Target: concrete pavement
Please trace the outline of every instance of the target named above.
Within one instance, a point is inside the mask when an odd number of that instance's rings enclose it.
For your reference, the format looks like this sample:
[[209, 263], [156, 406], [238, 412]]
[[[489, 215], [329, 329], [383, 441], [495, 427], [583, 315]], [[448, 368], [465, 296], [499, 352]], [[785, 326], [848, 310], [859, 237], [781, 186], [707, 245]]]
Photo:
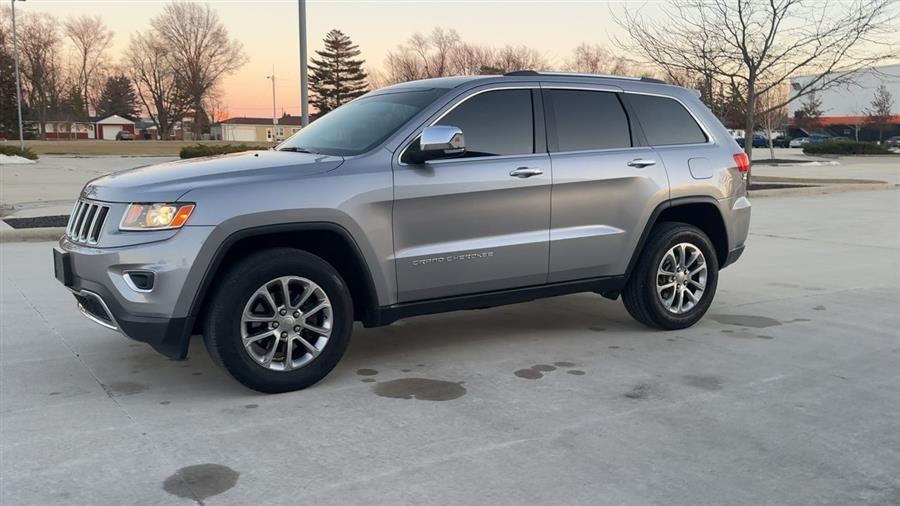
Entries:
[[357, 329], [346, 358], [327, 379], [306, 391], [268, 396], [248, 391], [210, 363], [201, 341], [194, 342], [188, 362], [172, 362], [79, 316], [70, 295], [53, 279], [49, 243], [0, 244], [2, 331], [0, 346], [0, 503], [5, 504], [406, 504], [835, 504], [900, 504], [900, 232], [900, 190], [767, 199], [755, 201], [750, 243], [742, 261], [722, 272], [718, 295], [707, 317], [695, 327], [677, 332], [649, 331], [630, 320], [620, 303], [582, 294], [493, 309], [415, 318], [381, 329]]

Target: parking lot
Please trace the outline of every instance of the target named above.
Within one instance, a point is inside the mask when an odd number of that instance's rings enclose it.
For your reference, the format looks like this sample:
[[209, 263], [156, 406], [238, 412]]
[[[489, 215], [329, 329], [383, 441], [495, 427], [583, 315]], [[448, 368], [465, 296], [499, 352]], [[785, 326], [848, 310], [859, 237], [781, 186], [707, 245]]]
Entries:
[[415, 318], [380, 329], [357, 329], [345, 359], [327, 379], [306, 391], [268, 396], [246, 390], [211, 363], [200, 340], [194, 341], [188, 362], [173, 362], [79, 316], [71, 296], [53, 278], [49, 243], [2, 244], [1, 439], [2, 504], [249, 504], [253, 503], [372, 504], [900, 504], [900, 251], [900, 190], [757, 199], [747, 252], [741, 261], [722, 272], [718, 295], [706, 318], [693, 328], [675, 332], [650, 331], [631, 321], [621, 304], [587, 293], [492, 309]]

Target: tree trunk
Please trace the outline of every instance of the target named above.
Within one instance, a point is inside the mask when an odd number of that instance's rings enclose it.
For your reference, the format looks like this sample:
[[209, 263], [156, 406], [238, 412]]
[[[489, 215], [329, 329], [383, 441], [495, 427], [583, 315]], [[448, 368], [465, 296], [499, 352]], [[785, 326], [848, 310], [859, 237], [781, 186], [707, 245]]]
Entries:
[[750, 184], [752, 168], [753, 134], [755, 127], [755, 108], [756, 104], [755, 83], [751, 79], [748, 84], [746, 115], [745, 122], [744, 149], [751, 167], [747, 174], [747, 183], [748, 189]]
[[771, 125], [767, 122], [766, 127], [766, 131], [768, 143], [770, 154], [770, 159], [775, 159], [774, 145], [773, 145]]

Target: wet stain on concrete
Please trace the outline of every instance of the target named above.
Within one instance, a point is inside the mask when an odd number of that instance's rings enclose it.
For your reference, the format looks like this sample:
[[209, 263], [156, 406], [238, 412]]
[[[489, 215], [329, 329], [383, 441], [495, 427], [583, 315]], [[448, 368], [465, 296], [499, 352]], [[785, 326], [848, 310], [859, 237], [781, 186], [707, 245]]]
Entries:
[[597, 332], [601, 332], [606, 331], [606, 328], [601, 327], [597, 326], [591, 326], [593, 327], [589, 327], [589, 330]]
[[641, 383], [636, 385], [628, 392], [624, 394], [626, 398], [633, 399], [644, 399], [649, 397], [655, 390], [654, 386], [648, 383]]
[[723, 381], [720, 377], [716, 376], [687, 375], [682, 377], [687, 385], [697, 388], [710, 391], [721, 390]]
[[113, 382], [109, 384], [103, 385], [104, 390], [112, 397], [137, 394], [148, 390], [148, 386], [144, 384], [133, 382], [122, 381], [120, 382]]
[[805, 318], [796, 318], [785, 322], [788, 323], [805, 322], [809, 322], [812, 320]]
[[51, 392], [47, 395], [52, 396], [60, 395], [62, 393], [60, 392]]
[[532, 369], [543, 372], [547, 372], [556, 370], [556, 367], [551, 365], [545, 364], [536, 364], [531, 367]]
[[216, 464], [201, 464], [181, 468], [163, 482], [163, 489], [170, 494], [179, 497], [201, 501], [207, 498], [218, 495], [234, 487], [240, 474], [227, 466]]
[[364, 378], [360, 380], [365, 383], [373, 383], [377, 381], [373, 378]]
[[363, 368], [365, 369], [359, 369], [355, 372], [359, 375], [364, 376], [373, 376], [378, 374], [378, 371], [373, 369], [367, 369]]
[[772, 318], [762, 316], [746, 315], [709, 315], [710, 318], [722, 324], [745, 327], [760, 328], [764, 328], [781, 325], [781, 322]]
[[409, 368], [405, 369], [401, 369], [401, 372], [406, 373], [408, 373], [412, 371], [412, 369], [408, 369]]
[[670, 342], [674, 342], [677, 340], [673, 338], [667, 338], [666, 340]]
[[416, 364], [416, 367], [425, 367], [425, 364]]
[[255, 409], [259, 407], [258, 404], [248, 404], [244, 406], [246, 410], [247, 409]]
[[825, 311], [826, 309], [827, 308], [823, 305], [819, 305], [815, 306], [811, 309], [818, 311]]
[[432, 401], [447, 401], [456, 399], [465, 395], [467, 391], [460, 383], [422, 378], [402, 378], [395, 380], [379, 383], [373, 386], [373, 392], [377, 395], [382, 397], [400, 399], [412, 399]]
[[192, 375], [195, 376], [199, 376], [203, 374], [200, 372], [193, 372]]
[[167, 401], [162, 401], [158, 404], [163, 405], [167, 405], [171, 404], [171, 401], [169, 401], [165, 400]]
[[543, 374], [539, 371], [531, 368], [521, 369], [514, 372], [514, 375], [520, 378], [534, 380], [542, 378]]
[[613, 346], [608, 346], [608, 349], [619, 349], [620, 347], [621, 346], [611, 345]]
[[771, 340], [775, 338], [773, 336], [765, 335], [757, 335], [756, 337], [760, 339]]
[[573, 369], [567, 371], [568, 374], [573, 375], [579, 376], [587, 374], [585, 372], [585, 371]]
[[572, 362], [562, 361], [558, 361], [553, 364], [559, 367], [572, 367], [576, 365], [576, 364]]

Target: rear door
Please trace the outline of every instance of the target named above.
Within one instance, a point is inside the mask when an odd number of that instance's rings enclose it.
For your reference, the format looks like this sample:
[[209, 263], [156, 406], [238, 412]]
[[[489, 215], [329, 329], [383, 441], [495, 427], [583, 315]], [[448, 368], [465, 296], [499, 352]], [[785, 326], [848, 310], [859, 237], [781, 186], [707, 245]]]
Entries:
[[[401, 155], [395, 167], [394, 239], [399, 301], [403, 302], [482, 292], [545, 283], [547, 276], [551, 173], [544, 132], [539, 89], [536, 84], [473, 90], [446, 108], [431, 124], [456, 126], [462, 129], [467, 147], [466, 157], [435, 160], [420, 164], [407, 164]], [[518, 178], [514, 172], [525, 167], [532, 176]], [[414, 141], [407, 149], [417, 149]]]
[[668, 198], [668, 181], [664, 167], [654, 150], [643, 145], [621, 98], [619, 89], [599, 86], [569, 87], [545, 83], [543, 92], [553, 173], [551, 215], [549, 281], [555, 282], [624, 274], [629, 260], [647, 220], [656, 204]]

